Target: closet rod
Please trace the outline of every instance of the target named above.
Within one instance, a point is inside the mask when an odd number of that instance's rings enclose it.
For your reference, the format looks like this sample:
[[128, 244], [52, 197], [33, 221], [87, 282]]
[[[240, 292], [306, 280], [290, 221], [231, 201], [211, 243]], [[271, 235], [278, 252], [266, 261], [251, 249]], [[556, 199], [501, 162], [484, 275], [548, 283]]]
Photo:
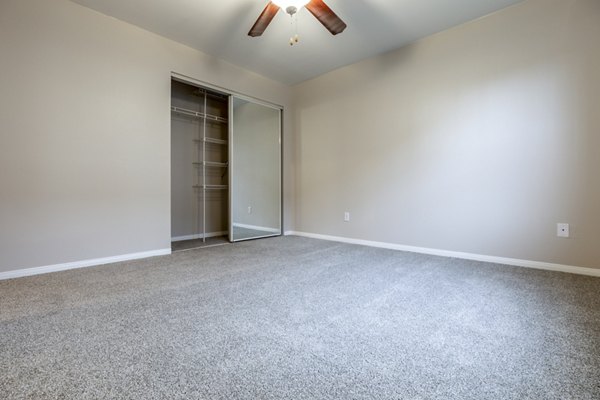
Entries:
[[191, 93], [196, 96], [204, 96], [205, 94], [208, 96], [225, 101], [228, 99], [228, 96], [226, 95], [219, 94], [209, 91], [200, 88], [196, 88], [198, 89]]
[[201, 118], [207, 120], [223, 123], [227, 123], [227, 119], [222, 117], [212, 115], [179, 107], [172, 106], [170, 111], [180, 114], [193, 117]]

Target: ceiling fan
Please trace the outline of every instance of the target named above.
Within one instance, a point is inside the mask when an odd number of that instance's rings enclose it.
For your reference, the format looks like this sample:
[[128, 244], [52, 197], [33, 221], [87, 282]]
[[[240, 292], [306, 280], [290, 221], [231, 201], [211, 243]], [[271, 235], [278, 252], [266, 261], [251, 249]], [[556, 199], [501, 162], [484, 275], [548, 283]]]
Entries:
[[341, 33], [347, 26], [322, 0], [274, 0], [269, 2], [256, 21], [248, 33], [249, 36], [254, 37], [261, 36], [268, 26], [276, 14], [280, 9], [284, 9], [287, 14], [294, 16], [302, 7], [306, 7], [307, 10], [316, 17], [318, 21], [334, 35]]

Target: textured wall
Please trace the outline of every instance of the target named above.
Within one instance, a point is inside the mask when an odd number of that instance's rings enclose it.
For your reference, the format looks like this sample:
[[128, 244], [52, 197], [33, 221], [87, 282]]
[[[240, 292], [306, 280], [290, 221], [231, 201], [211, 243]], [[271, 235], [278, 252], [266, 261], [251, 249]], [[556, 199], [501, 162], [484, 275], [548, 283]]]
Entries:
[[[295, 116], [297, 184], [296, 227], [299, 231], [455, 251], [598, 268], [600, 264], [600, 159], [597, 154], [600, 147], [600, 45], [600, 2], [593, 0], [531, 0], [425, 39], [397, 51], [337, 70], [295, 87]], [[572, 230], [571, 239], [556, 238], [556, 222], [569, 222]], [[343, 222], [343, 211], [351, 211], [351, 222]]]

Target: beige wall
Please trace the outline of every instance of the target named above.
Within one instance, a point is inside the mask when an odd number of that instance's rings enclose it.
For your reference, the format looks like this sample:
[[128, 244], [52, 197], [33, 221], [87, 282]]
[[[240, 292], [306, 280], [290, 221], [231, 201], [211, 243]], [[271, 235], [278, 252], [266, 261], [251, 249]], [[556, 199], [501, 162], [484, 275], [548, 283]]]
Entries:
[[[170, 240], [170, 174], [169, 129], [170, 75], [172, 71], [287, 107], [284, 116], [284, 229], [442, 249], [600, 268], [600, 185], [599, 172], [600, 100], [600, 2], [593, 0], [530, 0], [490, 16], [434, 36], [395, 52], [346, 67], [295, 87], [293, 100], [287, 87], [148, 32], [64, 0], [2, 0], [0, 10], [0, 272], [10, 270], [167, 248]], [[555, 235], [556, 222], [571, 222], [572, 239], [558, 239]], [[343, 223], [343, 211], [351, 211], [352, 221]]]
[[[112, 18], [64, 0], [1, 0], [0, 7], [0, 272], [168, 248], [170, 243], [170, 75], [172, 71], [284, 106], [290, 110], [290, 88]], [[292, 150], [286, 147], [286, 224], [292, 223], [293, 190]], [[284, 132], [291, 133], [289, 122]]]
[[[596, 0], [532, 0], [428, 38], [397, 51], [340, 69], [294, 87], [297, 184], [296, 230], [307, 232], [446, 250], [598, 268], [600, 264], [600, 114], [600, 3]], [[556, 238], [556, 222], [570, 222], [572, 239]], [[351, 211], [351, 222], [343, 222], [343, 211]]]

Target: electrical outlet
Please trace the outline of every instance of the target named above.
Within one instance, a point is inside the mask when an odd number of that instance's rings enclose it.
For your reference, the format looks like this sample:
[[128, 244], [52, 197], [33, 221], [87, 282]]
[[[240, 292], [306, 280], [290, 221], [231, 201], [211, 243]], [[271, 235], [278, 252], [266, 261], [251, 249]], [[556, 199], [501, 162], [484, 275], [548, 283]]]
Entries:
[[350, 220], [350, 213], [348, 212], [344, 212], [344, 220], [345, 222], [349, 222]]
[[247, 208], [247, 213], [250, 214], [252, 213], [252, 208], [253, 207], [249, 206]]
[[570, 237], [570, 233], [569, 224], [567, 223], [557, 223], [557, 236], [560, 237], [564, 238], [568, 238]]

